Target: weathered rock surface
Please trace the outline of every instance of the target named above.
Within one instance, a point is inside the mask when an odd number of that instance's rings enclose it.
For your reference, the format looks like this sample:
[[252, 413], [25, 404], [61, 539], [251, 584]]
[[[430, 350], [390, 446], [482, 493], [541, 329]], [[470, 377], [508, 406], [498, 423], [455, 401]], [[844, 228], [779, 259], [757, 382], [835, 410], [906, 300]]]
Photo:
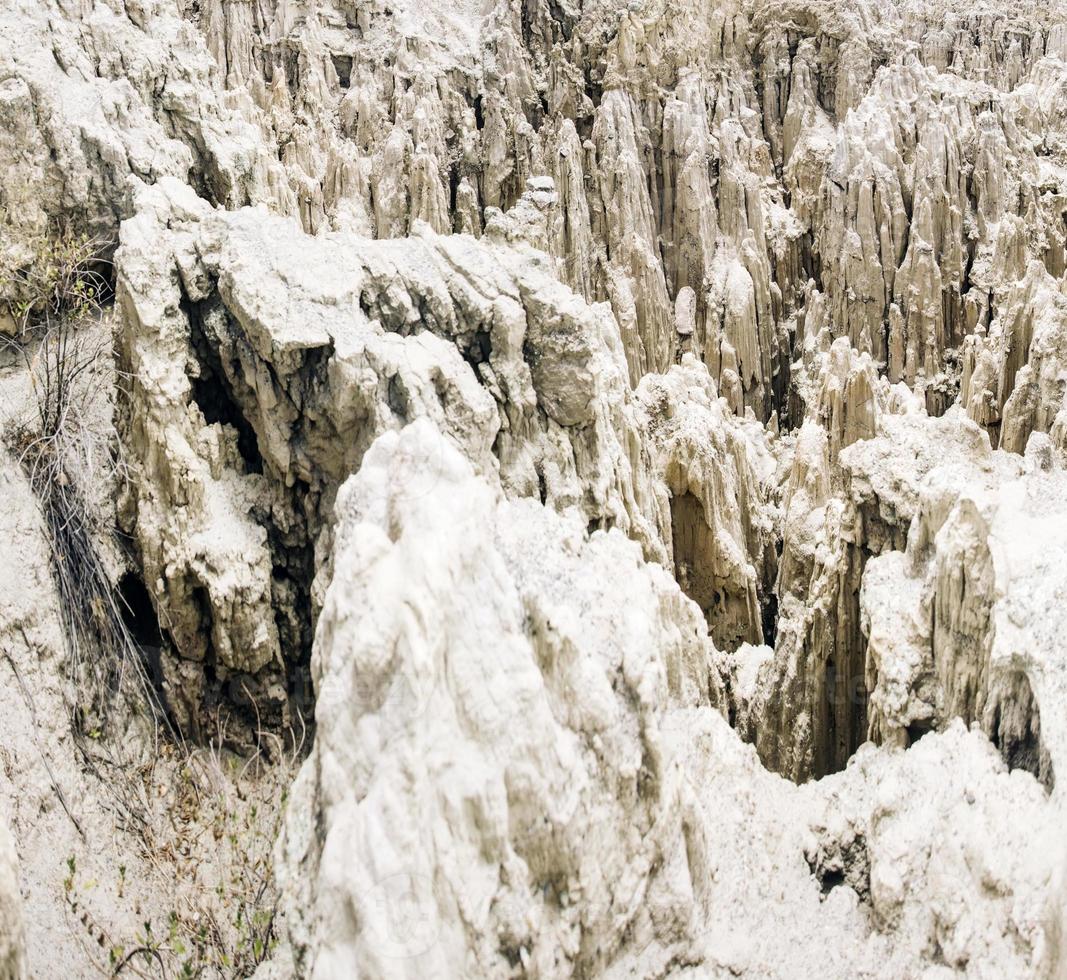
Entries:
[[675, 575], [684, 590], [704, 610], [712, 636], [720, 647], [730, 650], [745, 642], [760, 644], [774, 619], [768, 615], [776, 571], [775, 534], [779, 515], [772, 499], [775, 465], [771, 442], [758, 422], [734, 418], [725, 400], [719, 398], [705, 367], [690, 354], [665, 375], [647, 375], [637, 390], [643, 442], [651, 456], [653, 473], [667, 493], [670, 518], [669, 552]]
[[1054, 783], [1064, 743], [1067, 511], [1067, 10], [1032, 0], [726, 0], [563, 0], [13, 0], [0, 14], [0, 333], [33, 239], [64, 228], [116, 238], [117, 431], [130, 472], [116, 506], [162, 631], [162, 691], [176, 722], [191, 738], [208, 741], [222, 709], [234, 716], [228, 739], [246, 749], [297, 722], [313, 696], [316, 730], [278, 849], [288, 919], [270, 976], [438, 976], [1061, 977], [1066, 970], [1062, 791]]
[[[318, 693], [316, 746], [297, 783], [283, 845], [296, 963], [306, 976], [575, 975], [916, 976], [949, 968], [1009, 976], [1050, 974], [1057, 964], [1056, 931], [1062, 912], [1047, 877], [1062, 848], [1053, 810], [1033, 777], [1008, 769], [983, 736], [956, 723], [905, 754], [864, 748], [845, 773], [799, 788], [765, 772], [715, 709], [722, 701], [702, 617], [663, 569], [642, 563], [639, 549], [617, 530], [586, 535], [580, 523], [530, 500], [510, 501], [483, 480], [427, 419], [378, 439], [337, 498], [338, 521], [313, 663]], [[413, 498], [402, 492], [429, 470], [435, 493]]]
[[[979, 722], [1013, 765], [1025, 766], [1051, 787], [1053, 763], [1041, 736], [1040, 704], [1031, 691], [1042, 662], [1064, 662], [1054, 614], [1037, 612], [1066, 586], [1058, 572], [1042, 576], [1030, 568], [1054, 568], [1064, 521], [1060, 508], [1063, 468], [1048, 437], [1036, 432], [1026, 458], [991, 449], [988, 435], [955, 408], [942, 418], [930, 418], [911, 394], [874, 379], [871, 365], [840, 340], [813, 362], [819, 371], [807, 420], [798, 434], [783, 499], [783, 550], [777, 586], [780, 616], [774, 654], [753, 651], [749, 666], [735, 658], [722, 662], [726, 673], [741, 671], [736, 723], [770, 767], [800, 780], [840, 769], [864, 739], [903, 746], [956, 717]], [[1015, 628], [997, 627], [997, 603], [1013, 606]], [[1045, 521], [1023, 535], [1016, 533], [1028, 520]], [[1030, 607], [1027, 598], [1040, 580], [1039, 593]], [[1059, 698], [1051, 692], [1045, 699], [1054, 711]], [[1050, 637], [1044, 654], [1039, 635]], [[1001, 547], [1015, 557], [1000, 559]]]
[[968, 338], [964, 353], [960, 399], [969, 416], [989, 432], [992, 443], [1015, 453], [1022, 453], [1032, 432], [1048, 433], [1059, 452], [1067, 451], [1067, 402], [1067, 301], [1063, 294], [1063, 279], [1050, 276], [1041, 265], [1033, 261], [1010, 289], [987, 334], [978, 333]]
[[[979, 723], [1012, 766], [1028, 769], [1051, 789], [1062, 742], [1062, 694], [1059, 677], [1064, 654], [1062, 613], [1064, 583], [1056, 571], [1064, 550], [1065, 473], [1053, 464], [1048, 438], [1033, 434], [1025, 460], [985, 450], [944, 458], [919, 484], [917, 507], [906, 550], [873, 560], [863, 583], [863, 609], [869, 635], [867, 670], [871, 690], [871, 727], [877, 739], [906, 745], [911, 738], [954, 717]], [[904, 438], [889, 453], [914, 451]], [[879, 453], [878, 441], [863, 447], [864, 453]]]
[[314, 603], [308, 604], [316, 541], [330, 530], [334, 494], [377, 434], [427, 416], [452, 437], [483, 476], [497, 475], [509, 497], [532, 497], [560, 511], [578, 508], [589, 529], [619, 527], [642, 545], [645, 555], [675, 569], [724, 646], [763, 641], [764, 606], [773, 600], [775, 507], [768, 497], [775, 464], [759, 423], [734, 418], [695, 357], [630, 394], [617, 323], [606, 305], [589, 305], [552, 277], [546, 256], [517, 239], [490, 248], [469, 238], [425, 233], [402, 243], [370, 241], [334, 234], [308, 239], [283, 219], [254, 212], [214, 212], [177, 183], [144, 197], [139, 216], [124, 225], [118, 292], [125, 315], [119, 366], [131, 376], [118, 426], [136, 466], [122, 510], [178, 656], [172, 686], [195, 717], [195, 703], [218, 693], [201, 689], [208, 676], [235, 689], [251, 682], [281, 706], [287, 681], [309, 647]]
[[388, 239], [410, 234], [421, 221], [439, 232], [480, 232], [520, 199], [529, 177], [552, 176], [560, 201], [545, 242], [564, 280], [589, 301], [609, 300], [622, 329], [631, 382], [671, 366], [683, 336], [736, 407], [751, 406], [759, 418], [787, 421], [789, 369], [798, 339], [823, 325], [874, 357], [891, 378], [922, 389], [932, 411], [943, 411], [954, 396], [964, 338], [987, 329], [1030, 262], [1058, 277], [1064, 272], [1062, 99], [1067, 22], [1057, 5], [1016, 2], [961, 9], [950, 3], [730, 3], [721, 7], [673, 0], [624, 9], [603, 0], [578, 7], [509, 2], [490, 4], [177, 2], [49, 3], [10, 6], [0, 23], [7, 49], [3, 104], [10, 120], [0, 158], [13, 179], [5, 185], [6, 220], [18, 238], [59, 217], [105, 231], [135, 210], [126, 179], [178, 176], [215, 204], [263, 203], [299, 218], [305, 230], [342, 229]]
[[[489, 248], [471, 239], [426, 233], [418, 239], [377, 243], [341, 234], [309, 239], [286, 221], [255, 212], [214, 212], [177, 183], [147, 197], [137, 218], [124, 225], [118, 296], [126, 317], [118, 358], [132, 379], [120, 414], [119, 431], [138, 464], [123, 511], [176, 650], [183, 657], [181, 695], [192, 704], [202, 697], [192, 664], [200, 664], [219, 680], [256, 674], [273, 664], [279, 677], [310, 643], [309, 593], [316, 539], [329, 526], [335, 492], [378, 433], [429, 417], [453, 437], [484, 476], [497, 474], [512, 496], [532, 496], [558, 509], [578, 508], [590, 528], [619, 526], [644, 545], [650, 558], [669, 555], [669, 505], [642, 449], [614, 319], [606, 307], [588, 305], [549, 273], [546, 256], [520, 244]], [[756, 480], [743, 454], [743, 480]]]
[[[880, 511], [877, 489], [855, 485], [848, 461], [849, 447], [875, 435], [895, 402], [887, 382], [878, 380], [869, 355], [857, 355], [841, 337], [811, 365], [809, 414], [795, 438], [790, 469], [782, 497], [782, 553], [776, 586], [778, 622], [774, 655], [760, 662], [755, 689], [748, 692], [738, 712], [738, 728], [758, 746], [766, 765], [797, 780], [839, 770], [866, 736], [866, 700], [863, 677], [863, 642], [859, 626], [859, 589], [867, 555], [904, 543], [896, 526], [897, 516]], [[898, 480], [899, 473], [886, 472], [885, 479]]]

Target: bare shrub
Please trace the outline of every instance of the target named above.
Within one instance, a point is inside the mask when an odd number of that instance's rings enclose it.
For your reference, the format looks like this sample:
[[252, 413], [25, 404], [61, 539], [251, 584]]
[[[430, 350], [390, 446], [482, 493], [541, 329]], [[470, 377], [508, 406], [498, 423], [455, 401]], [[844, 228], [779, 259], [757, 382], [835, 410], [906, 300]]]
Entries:
[[[273, 850], [291, 781], [302, 757], [304, 739], [257, 730], [260, 749], [247, 761], [223, 752], [227, 731], [220, 720], [214, 747], [192, 751], [171, 722], [155, 686], [145, 654], [126, 622], [122, 599], [101, 551], [101, 542], [116, 532], [113, 513], [92, 494], [128, 479], [106, 405], [101, 405], [123, 381], [112, 362], [110, 339], [101, 327], [105, 283], [97, 278], [103, 246], [88, 239], [64, 239], [37, 253], [39, 271], [25, 271], [19, 281], [18, 332], [5, 342], [24, 362], [33, 392], [33, 414], [5, 436], [28, 476], [42, 511], [69, 656], [71, 730], [84, 762], [108, 793], [121, 827], [134, 833], [141, 859], [156, 880], [174, 883], [173, 904], [164, 921], [145, 919], [136, 935], [122, 935], [94, 912], [90, 883], [81, 884], [74, 855], [67, 858], [64, 894], [69, 923], [102, 976], [247, 978], [269, 957], [276, 944]], [[218, 884], [209, 896], [195, 888], [203, 871]], [[117, 895], [124, 895], [126, 866], [118, 866]]]
[[[173, 781], [173, 798], [164, 814], [154, 814], [150, 829], [152, 846], [144, 855], [159, 880], [175, 882], [169, 907], [158, 918], [144, 917], [135, 931], [111, 928], [93, 911], [95, 889], [106, 883], [80, 880], [73, 855], [67, 859], [64, 892], [68, 921], [85, 952], [103, 976], [135, 975], [140, 977], [215, 978], [238, 980], [249, 977], [274, 953], [278, 942], [278, 897], [274, 875], [274, 848], [287, 802], [288, 787], [297, 774], [302, 758], [306, 732], [289, 732], [284, 740], [274, 733], [260, 731], [263, 741], [275, 743], [268, 762], [260, 750], [245, 760], [217, 747], [226, 740], [225, 725], [219, 720], [212, 747], [191, 751], [169, 775]], [[126, 886], [126, 867], [120, 865], [114, 887], [120, 899]], [[198, 881], [200, 890], [182, 890], [180, 881]]]
[[[28, 476], [42, 512], [69, 655], [68, 664], [72, 695], [71, 729], [86, 761], [93, 769], [125, 770], [130, 760], [130, 745], [110, 746], [103, 739], [109, 716], [121, 704], [120, 718], [147, 718], [156, 751], [160, 725], [178, 742], [150, 676], [143, 652], [130, 632], [98, 543], [114, 532], [114, 521], [91, 498], [92, 490], [125, 478], [111, 424], [99, 428], [100, 403], [116, 382], [108, 338], [99, 327], [108, 284], [99, 271], [107, 244], [96, 239], [65, 236], [36, 248], [34, 265], [18, 272], [17, 336], [5, 342], [25, 363], [33, 394], [34, 416], [13, 427], [6, 437]], [[131, 781], [105, 780], [121, 797], [126, 815], [135, 822], [143, 820], [143, 802], [132, 796]]]

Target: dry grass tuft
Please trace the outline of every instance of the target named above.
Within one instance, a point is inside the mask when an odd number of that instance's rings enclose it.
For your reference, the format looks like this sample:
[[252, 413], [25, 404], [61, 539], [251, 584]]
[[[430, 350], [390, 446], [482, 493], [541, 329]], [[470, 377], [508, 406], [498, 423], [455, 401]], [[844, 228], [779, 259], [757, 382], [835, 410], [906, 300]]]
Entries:
[[82, 739], [100, 740], [116, 702], [153, 722], [155, 741], [161, 725], [176, 739], [151, 678], [144, 656], [130, 631], [97, 543], [102, 535], [113, 533], [113, 524], [98, 513], [89, 496], [90, 489], [125, 479], [115, 440], [104, 437], [92, 426], [97, 404], [114, 383], [108, 338], [92, 328], [100, 322], [108, 284], [100, 272], [107, 243], [96, 239], [66, 236], [36, 248], [35, 263], [18, 274], [19, 302], [14, 310], [20, 331], [8, 344], [24, 361], [30, 378], [36, 410], [35, 416], [9, 434], [8, 441], [28, 475], [43, 514], [68, 646], [70, 675], [75, 694], [72, 715], [74, 733]]

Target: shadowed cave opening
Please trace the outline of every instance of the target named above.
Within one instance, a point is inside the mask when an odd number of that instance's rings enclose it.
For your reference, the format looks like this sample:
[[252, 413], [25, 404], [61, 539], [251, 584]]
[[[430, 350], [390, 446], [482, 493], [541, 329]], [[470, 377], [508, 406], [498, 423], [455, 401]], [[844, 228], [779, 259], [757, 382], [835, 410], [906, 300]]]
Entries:
[[206, 319], [213, 316], [217, 321], [229, 326], [225, 311], [217, 304], [193, 303], [182, 293], [181, 306], [190, 323], [190, 336], [197, 355], [198, 373], [188, 375], [194, 401], [208, 424], [221, 424], [235, 430], [237, 437], [237, 447], [248, 473], [263, 473], [263, 462], [254, 428], [241, 410], [232, 394], [215, 344], [209, 340]]
[[704, 612], [714, 641], [721, 650], [733, 650], [745, 642], [757, 644], [763, 641], [763, 613], [755, 608], [751, 596], [722, 574], [725, 565], [714, 531], [707, 522], [703, 503], [690, 491], [671, 498], [672, 532], [675, 576], [683, 590]]
[[840, 657], [835, 649], [826, 657], [820, 694], [817, 699], [813, 737], [814, 779], [843, 770], [854, 753], [867, 739], [867, 711], [868, 693], [864, 677], [862, 656], [858, 658], [847, 649]]
[[125, 626], [141, 652], [148, 672], [148, 677], [162, 706], [167, 704], [164, 687], [164, 680], [161, 662], [162, 651], [167, 639], [160, 623], [156, 609], [143, 579], [136, 572], [128, 571], [121, 578], [116, 587], [117, 604]]
[[1005, 687], [1010, 693], [1010, 700], [997, 702], [993, 708], [990, 737], [1010, 769], [1022, 769], [1029, 772], [1051, 793], [1055, 785], [1055, 774], [1050, 756], [1042, 741], [1040, 709], [1027, 676], [1021, 671], [1015, 671], [1008, 677]]
[[121, 600], [120, 605], [123, 620], [131, 635], [141, 647], [159, 648], [163, 641], [163, 634], [154, 605], [143, 581], [139, 576], [131, 572], [126, 572], [119, 581], [117, 591]]
[[332, 55], [332, 61], [341, 89], [347, 89], [350, 87], [353, 62], [352, 56], [336, 55]]

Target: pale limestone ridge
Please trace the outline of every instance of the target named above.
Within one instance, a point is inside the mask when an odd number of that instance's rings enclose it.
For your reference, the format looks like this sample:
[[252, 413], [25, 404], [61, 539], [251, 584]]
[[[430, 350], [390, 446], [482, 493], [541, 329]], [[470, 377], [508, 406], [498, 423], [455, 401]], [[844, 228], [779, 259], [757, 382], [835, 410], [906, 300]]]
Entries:
[[[508, 502], [425, 420], [379, 438], [338, 497], [338, 525], [313, 665], [319, 692], [316, 746], [298, 781], [283, 846], [296, 964], [308, 976], [508, 975], [514, 968], [542, 977], [719, 974], [805, 977], [938, 975], [929, 950], [951, 969], [977, 963], [1006, 975], [1045, 975], [1058, 955], [1047, 937], [1060, 907], [1047, 886], [1048, 863], [1062, 848], [1044, 792], [1027, 773], [1012, 773], [984, 738], [956, 723], [904, 754], [863, 748], [846, 772], [800, 788], [767, 774], [714, 710], [722, 697], [703, 651], [701, 616], [662, 569], [642, 563], [637, 547], [616, 530], [587, 537], [579, 523], [526, 501]], [[435, 494], [410, 499], [402, 491], [432, 467]], [[415, 621], [402, 612], [415, 601], [433, 614]], [[1029, 830], [1018, 846], [1002, 846], [1022, 824]]]
[[697, 590], [725, 590], [728, 611], [704, 603], [710, 620], [724, 619], [722, 641], [762, 640], [761, 609], [774, 581], [773, 506], [768, 498], [774, 463], [760, 425], [733, 417], [696, 359], [630, 393], [615, 320], [605, 305], [588, 305], [554, 278], [544, 256], [518, 240], [490, 248], [474, 239], [425, 233], [416, 240], [377, 243], [337, 233], [309, 240], [284, 220], [252, 211], [213, 213], [181, 186], [164, 182], [164, 193], [145, 194], [138, 218], [124, 224], [118, 299], [127, 316], [118, 349], [122, 367], [133, 379], [120, 406], [119, 431], [138, 463], [121, 507], [123, 522], [135, 539], [179, 657], [172, 682], [190, 708], [201, 696], [196, 666], [210, 650], [212, 671], [255, 675], [264, 669], [282, 683], [299, 647], [310, 645], [309, 595], [276, 569], [305, 562], [307, 590], [319, 535], [330, 532], [334, 494], [377, 434], [426, 416], [454, 438], [483, 476], [498, 475], [509, 497], [531, 497], [559, 511], [578, 509], [589, 529], [618, 527], [640, 543], [647, 557], [677, 568], [681, 528], [671, 511], [686, 493], [700, 509], [699, 524], [716, 543], [711, 554], [700, 548]]
[[[872, 731], [882, 740], [906, 744], [912, 735], [956, 717], [978, 722], [1012, 765], [1029, 769], [1051, 788], [1062, 749], [1063, 727], [1058, 664], [1063, 661], [1062, 584], [1051, 570], [1062, 557], [1064, 546], [1064, 471], [1053, 466], [1047, 437], [1033, 435], [1024, 461], [985, 452], [960, 458], [949, 453], [919, 484], [919, 501], [905, 553], [894, 553], [873, 561], [863, 584], [863, 607], [869, 635], [868, 672], [872, 679]], [[903, 637], [887, 618], [888, 609], [898, 606], [900, 619], [913, 624], [913, 634]], [[877, 442], [863, 447], [865, 453], [878, 453]], [[922, 438], [923, 432], [916, 428], [910, 438]], [[902, 439], [900, 451], [908, 452], [908, 443]], [[890, 667], [884, 681], [881, 663]]]

